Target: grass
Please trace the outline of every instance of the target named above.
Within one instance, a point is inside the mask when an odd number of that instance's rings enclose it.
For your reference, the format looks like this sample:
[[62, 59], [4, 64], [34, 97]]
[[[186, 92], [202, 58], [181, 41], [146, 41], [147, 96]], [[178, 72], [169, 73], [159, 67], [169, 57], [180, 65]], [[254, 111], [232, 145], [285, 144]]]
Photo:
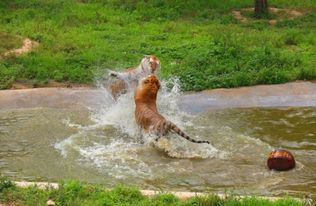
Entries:
[[231, 11], [235, 9], [253, 6], [253, 0], [219, 0], [183, 1], [154, 0], [146, 1], [120, 0], [14, 0], [2, 0], [0, 4], [0, 52], [21, 45], [21, 37], [28, 37], [39, 42], [40, 46], [30, 53], [17, 57], [12, 57], [0, 60], [0, 89], [10, 88], [15, 81], [22, 81], [47, 82], [52, 79], [59, 82], [92, 83], [97, 76], [105, 72], [107, 68], [121, 69], [132, 66], [137, 65], [144, 54], [155, 54], [161, 59], [162, 65], [161, 78], [176, 76], [180, 78], [182, 89], [186, 91], [193, 90], [197, 91], [210, 88], [245, 86], [259, 84], [272, 84], [298, 80], [309, 80], [316, 79], [316, 21], [316, 2], [308, 0], [271, 0], [269, 5], [284, 8], [294, 8], [305, 13], [303, 17], [292, 19], [286, 18], [280, 21], [274, 26], [270, 26], [266, 20], [241, 23], [233, 18]]
[[1, 38], [0, 45], [0, 54], [10, 50], [14, 48], [17, 48], [21, 46], [22, 44], [22, 38], [17, 36], [13, 36], [5, 33], [1, 33], [0, 31], [0, 40]]
[[70, 206], [119, 206], [262, 206], [303, 206], [303, 203], [291, 198], [285, 198], [274, 201], [254, 197], [240, 198], [236, 196], [232, 196], [222, 199], [213, 194], [203, 197], [196, 197], [185, 200], [181, 200], [171, 194], [163, 193], [150, 198], [143, 195], [141, 193], [137, 188], [130, 187], [118, 186], [111, 190], [99, 185], [84, 184], [73, 180], [60, 183], [59, 189], [54, 189], [48, 188], [44, 190], [38, 189], [37, 187], [21, 188], [15, 186], [9, 179], [1, 178], [0, 181], [0, 203], [9, 204], [30, 206], [45, 205], [48, 199], [53, 200], [57, 205]]

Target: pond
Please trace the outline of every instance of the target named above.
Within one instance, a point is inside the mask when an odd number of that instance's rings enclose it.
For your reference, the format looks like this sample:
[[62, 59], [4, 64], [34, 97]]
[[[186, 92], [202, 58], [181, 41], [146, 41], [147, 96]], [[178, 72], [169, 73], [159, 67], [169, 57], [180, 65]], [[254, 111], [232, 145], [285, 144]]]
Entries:
[[[60, 180], [73, 178], [83, 181], [102, 184], [111, 187], [119, 183], [130, 185], [136, 185], [143, 189], [149, 189], [175, 191], [184, 191], [217, 192], [230, 191], [240, 194], [278, 195], [287, 194], [316, 193], [316, 107], [262, 107], [240, 108], [210, 108], [198, 113], [186, 111], [178, 106], [182, 95], [178, 90], [167, 91], [163, 90], [159, 95], [159, 107], [162, 114], [175, 123], [193, 138], [198, 139], [209, 140], [212, 145], [198, 144], [193, 144], [173, 134], [169, 135], [167, 139], [152, 143], [151, 137], [147, 137], [145, 144], [139, 142], [140, 132], [133, 118], [134, 106], [131, 93], [123, 96], [115, 103], [111, 100], [105, 100], [97, 107], [68, 107], [64, 108], [48, 107], [0, 108], [0, 173], [16, 180], [41, 181], [48, 181], [55, 182]], [[269, 171], [266, 166], [267, 155], [275, 148], [282, 148], [290, 150], [295, 156], [297, 165], [295, 169], [285, 172]]]

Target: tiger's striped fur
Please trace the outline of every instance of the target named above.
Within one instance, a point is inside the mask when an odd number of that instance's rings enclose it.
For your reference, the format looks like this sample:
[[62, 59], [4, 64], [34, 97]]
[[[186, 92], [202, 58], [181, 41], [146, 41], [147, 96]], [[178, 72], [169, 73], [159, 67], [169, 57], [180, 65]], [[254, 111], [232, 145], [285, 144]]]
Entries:
[[196, 140], [192, 138], [185, 133], [178, 127], [172, 122], [164, 119], [163, 124], [163, 130], [161, 134], [159, 134], [158, 139], [162, 136], [167, 135], [167, 134], [169, 131], [173, 131], [182, 137], [194, 143], [205, 143], [209, 144], [209, 141], [203, 140]]
[[174, 131], [182, 137], [194, 143], [209, 143], [209, 141], [200, 140], [196, 140], [190, 137], [186, 134], [173, 123], [167, 120], [158, 112], [156, 103], [157, 95], [158, 91], [160, 87], [160, 83], [158, 79], [155, 75], [150, 75], [142, 79], [136, 90], [135, 95], [135, 105], [136, 103], [135, 115], [137, 124], [148, 133], [152, 133], [158, 136], [157, 139], [168, 134], [170, 131]]

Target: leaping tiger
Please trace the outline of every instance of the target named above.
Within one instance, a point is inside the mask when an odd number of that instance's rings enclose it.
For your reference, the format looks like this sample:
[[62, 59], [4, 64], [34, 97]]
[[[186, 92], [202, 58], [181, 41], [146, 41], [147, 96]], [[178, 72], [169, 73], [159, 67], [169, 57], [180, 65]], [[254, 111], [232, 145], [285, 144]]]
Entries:
[[158, 111], [156, 103], [157, 95], [160, 85], [159, 79], [154, 75], [149, 75], [141, 80], [135, 92], [135, 96], [134, 97], [136, 106], [135, 113], [136, 121], [138, 125], [148, 133], [152, 133], [157, 135], [157, 140], [161, 137], [167, 135], [169, 131], [174, 131], [182, 137], [194, 143], [205, 143], [209, 144], [209, 141], [203, 140], [197, 140], [193, 139], [186, 134], [173, 123], [164, 118]]

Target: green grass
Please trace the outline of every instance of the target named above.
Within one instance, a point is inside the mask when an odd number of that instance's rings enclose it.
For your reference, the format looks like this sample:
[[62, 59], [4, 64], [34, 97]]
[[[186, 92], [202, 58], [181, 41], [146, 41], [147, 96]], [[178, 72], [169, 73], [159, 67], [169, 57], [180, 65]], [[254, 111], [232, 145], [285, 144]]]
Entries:
[[39, 42], [40, 46], [30, 53], [17, 57], [11, 57], [0, 61], [0, 89], [10, 88], [13, 82], [23, 80], [29, 80], [37, 82], [47, 82], [51, 80], [62, 82], [85, 83], [92, 83], [97, 75], [104, 73], [108, 69], [121, 69], [132, 66], [137, 65], [144, 54], [155, 54], [161, 59], [162, 65], [161, 78], [168, 78], [172, 76], [179, 76], [183, 90], [200, 90], [210, 88], [245, 86], [259, 84], [270, 84], [281, 83], [301, 79], [316, 79], [316, 2], [308, 0], [279, 0], [269, 1], [270, 5], [285, 8], [294, 8], [306, 13], [303, 17], [295, 19], [286, 18], [278, 22], [276, 26], [269, 26], [266, 20], [250, 22], [243, 24], [233, 18], [230, 10], [252, 6], [253, 0], [199, 0], [182, 1], [154, 0], [146, 1], [124, 0], [4, 0], [0, 2], [0, 35], [0, 42], [9, 42], [0, 44], [0, 52], [18, 46], [16, 39], [14, 45], [5, 39], [20, 37], [28, 37]]
[[17, 206], [21, 205], [28, 206], [46, 205], [47, 200], [50, 199], [60, 206], [121, 206], [303, 206], [303, 203], [291, 198], [283, 198], [276, 201], [273, 201], [256, 197], [241, 198], [237, 196], [232, 196], [222, 199], [213, 194], [203, 197], [196, 197], [185, 200], [181, 200], [171, 194], [163, 193], [150, 198], [143, 195], [141, 193], [137, 188], [121, 186], [118, 186], [111, 190], [99, 185], [84, 184], [74, 180], [63, 182], [61, 182], [59, 189], [54, 189], [48, 188], [44, 190], [38, 189], [37, 187], [21, 188], [17, 187], [9, 180], [5, 178], [0, 178], [0, 203], [8, 204], [13, 203]]
[[0, 32], [0, 54], [10, 50], [14, 48], [17, 48], [21, 46], [22, 44], [22, 38], [20, 37], [15, 36]]

